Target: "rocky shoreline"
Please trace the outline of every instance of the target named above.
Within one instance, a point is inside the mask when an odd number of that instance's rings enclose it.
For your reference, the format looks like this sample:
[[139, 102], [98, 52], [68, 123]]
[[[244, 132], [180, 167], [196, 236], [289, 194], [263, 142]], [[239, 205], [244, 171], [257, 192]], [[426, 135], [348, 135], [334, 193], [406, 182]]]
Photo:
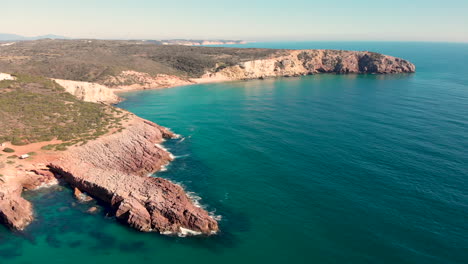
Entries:
[[72, 148], [57, 160], [49, 164], [51, 171], [60, 176], [72, 186], [109, 205], [115, 214], [117, 219], [140, 231], [148, 232], [153, 231], [165, 234], [177, 234], [187, 229], [200, 234], [209, 235], [218, 232], [218, 224], [206, 211], [194, 205], [181, 187], [165, 179], [154, 177], [148, 177], [147, 175], [159, 170], [173, 159], [171, 154], [159, 146], [164, 140], [174, 138], [175, 134], [168, 130], [153, 123], [134, 116], [124, 131], [89, 143], [83, 146]]
[[[63, 152], [55, 152], [39, 163], [27, 163], [23, 168], [12, 171], [0, 181], [0, 221], [15, 230], [24, 230], [33, 219], [33, 209], [31, 204], [20, 196], [23, 189], [33, 189], [39, 186], [56, 182], [55, 177], [62, 178], [79, 192], [85, 192], [90, 196], [109, 205], [118, 220], [140, 231], [167, 234], [211, 235], [219, 231], [218, 223], [207, 212], [194, 204], [181, 187], [165, 179], [146, 176], [159, 170], [174, 158], [158, 144], [175, 136], [172, 132], [149, 121], [130, 115], [130, 119], [125, 123], [122, 131], [105, 135], [81, 145], [76, 145]], [[115, 104], [121, 100], [116, 93], [135, 90], [164, 88], [201, 83], [256, 79], [285, 76], [298, 76], [325, 73], [390, 74], [415, 72], [415, 66], [406, 60], [370, 52], [362, 52], [323, 50], [285, 50], [269, 58], [247, 61], [231, 66], [219, 65], [199, 78], [185, 78], [164, 74], [151, 74], [129, 70], [123, 71], [118, 75], [109, 77], [100, 83], [93, 83], [58, 79], [54, 79], [69, 92], [84, 101], [108, 104]]]
[[159, 145], [167, 139], [177, 138], [177, 135], [165, 128], [131, 114], [125, 129], [120, 132], [103, 136], [82, 146], [72, 146], [67, 150], [51, 156], [43, 163], [23, 163], [21, 169], [17, 168], [8, 172], [8, 176], [0, 181], [0, 221], [13, 230], [24, 230], [34, 219], [33, 207], [30, 202], [21, 197], [22, 190], [33, 190], [41, 187], [53, 185], [58, 183], [57, 178], [66, 182], [79, 194], [83, 192], [91, 197], [109, 205], [111, 211], [119, 221], [143, 232], [157, 232], [167, 235], [211, 235], [217, 233], [219, 229], [217, 222], [204, 209], [197, 207], [180, 186], [162, 178], [149, 176], [173, 160], [173, 155]]
[[183, 78], [174, 75], [160, 74], [152, 75], [147, 73], [130, 70], [122, 71], [119, 75], [109, 77], [99, 83], [93, 83], [63, 80], [56, 80], [69, 91], [86, 101], [112, 104], [120, 102], [121, 98], [117, 97], [118, 93], [150, 89], [159, 89], [190, 85], [208, 83], [283, 77], [294, 77], [326, 73], [343, 74], [385, 74], [414, 73], [416, 69], [415, 65], [406, 60], [386, 55], [365, 51], [319, 50], [284, 50], [269, 58], [247, 61], [231, 66], [220, 65], [197, 78]]

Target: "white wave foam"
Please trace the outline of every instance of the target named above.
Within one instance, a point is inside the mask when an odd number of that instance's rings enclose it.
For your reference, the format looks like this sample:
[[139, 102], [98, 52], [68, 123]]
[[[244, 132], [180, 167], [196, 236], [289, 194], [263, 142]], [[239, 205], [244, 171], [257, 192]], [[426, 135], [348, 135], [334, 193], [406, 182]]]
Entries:
[[36, 190], [42, 189], [44, 188], [48, 188], [58, 185], [59, 183], [57, 179], [54, 179], [46, 183], [43, 183], [35, 188], [33, 189]]
[[[186, 191], [186, 193], [187, 197], [191, 200], [195, 207], [201, 208], [202, 209], [207, 210], [207, 206], [201, 203], [202, 198], [196, 193], [192, 191], [187, 191], [187, 188], [183, 183], [171, 180], [171, 182], [179, 186]], [[213, 219], [217, 221], [221, 221], [222, 219], [222, 215], [220, 215], [216, 214], [216, 209], [212, 211], [208, 211], [209, 216]]]
[[172, 133], [173, 133], [172, 139], [176, 139], [181, 138], [181, 135], [175, 133], [169, 128], [165, 127], [166, 130]]
[[161, 231], [160, 234], [165, 235], [172, 235], [175, 234], [171, 231]]
[[176, 234], [180, 237], [186, 237], [188, 235], [192, 235], [190, 236], [197, 235], [201, 235], [202, 233], [203, 232], [196, 231], [189, 229], [181, 227], [180, 226], [180, 230], [178, 234]]
[[200, 202], [202, 198], [199, 196], [194, 192], [186, 192], [186, 193], [188, 197], [193, 203], [196, 207], [202, 208], [205, 209], [203, 205]]
[[159, 171], [159, 172], [163, 172], [168, 170], [167, 167], [167, 165], [162, 165]]
[[155, 146], [160, 149], [170, 154], [169, 155], [169, 156], [171, 160], [174, 160], [176, 157], [166, 148], [160, 144], [156, 143]]
[[[193, 202], [194, 206], [207, 210], [207, 206], [203, 205], [201, 202], [202, 198], [197, 194], [194, 192], [187, 192], [187, 195], [189, 199]], [[222, 219], [222, 215], [217, 215], [216, 213], [216, 209], [212, 211], [208, 211], [209, 216], [213, 219], [217, 221], [221, 221]]]
[[[172, 231], [166, 230], [168, 231], [161, 231], [160, 234], [163, 235], [171, 236], [176, 235], [179, 237], [195, 236], [202, 235], [202, 232], [197, 231], [186, 228], [180, 227], [178, 232], [177, 233]], [[212, 234], [215, 234], [217, 232], [212, 232]]]

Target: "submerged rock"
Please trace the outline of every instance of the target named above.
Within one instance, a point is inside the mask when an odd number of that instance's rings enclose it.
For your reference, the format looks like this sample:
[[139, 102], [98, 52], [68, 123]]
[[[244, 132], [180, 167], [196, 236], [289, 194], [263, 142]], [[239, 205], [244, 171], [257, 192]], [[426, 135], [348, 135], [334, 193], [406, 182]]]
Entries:
[[99, 209], [95, 206], [92, 207], [87, 210], [87, 213], [93, 214], [98, 212]]
[[82, 192], [77, 188], [75, 186], [74, 191], [74, 195], [76, 199], [77, 199], [81, 202], [89, 202], [93, 200], [93, 198]]

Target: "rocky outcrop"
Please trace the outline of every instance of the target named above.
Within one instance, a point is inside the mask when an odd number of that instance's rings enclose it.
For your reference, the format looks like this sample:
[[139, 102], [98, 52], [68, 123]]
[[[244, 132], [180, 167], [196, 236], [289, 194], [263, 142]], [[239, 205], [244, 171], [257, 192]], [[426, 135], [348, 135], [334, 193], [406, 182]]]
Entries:
[[112, 90], [105, 86], [100, 84], [94, 83], [75, 81], [68, 80], [54, 79], [58, 84], [65, 88], [65, 90], [80, 99], [84, 101], [91, 102], [103, 103], [112, 104], [120, 102], [120, 98]]
[[175, 137], [173, 133], [166, 129], [148, 121], [133, 116], [126, 129], [121, 132], [100, 138], [83, 146], [72, 147], [58, 160], [50, 164], [51, 170], [60, 175], [73, 186], [95, 198], [109, 204], [118, 219], [136, 229], [145, 232], [154, 231], [166, 234], [173, 234], [180, 233], [187, 229], [197, 233], [209, 235], [218, 231], [217, 222], [204, 210], [196, 206], [187, 196], [181, 187], [165, 179], [148, 176], [149, 174], [158, 170], [173, 159], [172, 155], [159, 145], [165, 138]]
[[193, 80], [197, 82], [208, 82], [211, 80], [239, 80], [286, 76], [297, 76], [324, 73], [360, 73], [381, 74], [410, 73], [415, 72], [415, 66], [408, 61], [394, 57], [371, 52], [328, 50], [296, 50], [292, 51], [283, 51], [280, 55], [267, 59], [263, 59], [244, 62], [234, 66], [218, 68], [211, 72], [206, 73], [202, 78]]
[[7, 80], [13, 80], [17, 79], [15, 77], [11, 75], [6, 73], [1, 73], [0, 71], [0, 81]]
[[17, 168], [16, 170], [8, 173], [8, 175], [3, 175], [0, 180], [0, 222], [4, 224], [8, 227], [14, 230], [24, 230], [33, 220], [33, 208], [30, 202], [26, 200], [21, 196], [23, 189], [33, 189], [50, 184], [56, 184], [57, 182], [54, 176], [47, 169], [41, 168]]
[[33, 213], [32, 206], [30, 202], [21, 197], [23, 187], [20, 182], [14, 182], [16, 183], [1, 184], [0, 197], [0, 221], [10, 228], [16, 230], [23, 230], [33, 219]]

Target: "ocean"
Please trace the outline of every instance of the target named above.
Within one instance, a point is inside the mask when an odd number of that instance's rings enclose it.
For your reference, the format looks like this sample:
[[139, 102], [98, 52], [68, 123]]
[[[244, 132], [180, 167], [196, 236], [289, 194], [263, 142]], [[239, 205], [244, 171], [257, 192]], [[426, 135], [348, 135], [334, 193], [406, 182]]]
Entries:
[[408, 59], [416, 65], [418, 73], [393, 75], [320, 75], [187, 86], [161, 90], [148, 90], [124, 94], [126, 100], [118, 106], [169, 128], [183, 137], [165, 142], [165, 146], [178, 158], [165, 170], [154, 175], [169, 179], [184, 186], [193, 198], [219, 219], [221, 232], [214, 237], [168, 237], [150, 233], [140, 233], [118, 223], [102, 209], [96, 216], [85, 212], [90, 207], [76, 202], [69, 187], [61, 186], [26, 193], [25, 197], [34, 203], [36, 220], [25, 233], [12, 233], [0, 226], [0, 263], [115, 263], [288, 263], [468, 263], [468, 101], [468, 44], [377, 42], [284, 42], [280, 43], [251, 43], [240, 47], [304, 49], [308, 48], [360, 50], [369, 50]]

